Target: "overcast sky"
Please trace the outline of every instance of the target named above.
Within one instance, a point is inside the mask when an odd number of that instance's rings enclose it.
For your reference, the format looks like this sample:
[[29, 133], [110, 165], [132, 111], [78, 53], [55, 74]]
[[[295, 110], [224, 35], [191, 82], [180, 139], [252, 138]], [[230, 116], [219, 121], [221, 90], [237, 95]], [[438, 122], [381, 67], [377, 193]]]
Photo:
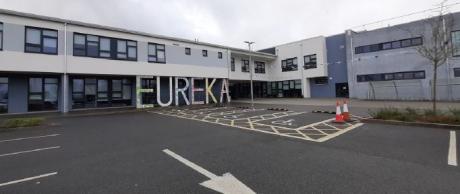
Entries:
[[[0, 0], [0, 8], [26, 12], [117, 27], [157, 34], [192, 39], [197, 38], [201, 41], [242, 48], [246, 48], [244, 40], [256, 41], [255, 49], [260, 49], [306, 38], [322, 35], [331, 35], [341, 33], [346, 29], [376, 21], [432, 8], [439, 4], [441, 0], [285, 0], [109, 0]], [[384, 26], [418, 18], [422, 18], [434, 13], [422, 13], [403, 19], [399, 19], [379, 24]], [[457, 4], [451, 11], [459, 10]], [[460, 0], [451, 0], [449, 4], [455, 3]]]

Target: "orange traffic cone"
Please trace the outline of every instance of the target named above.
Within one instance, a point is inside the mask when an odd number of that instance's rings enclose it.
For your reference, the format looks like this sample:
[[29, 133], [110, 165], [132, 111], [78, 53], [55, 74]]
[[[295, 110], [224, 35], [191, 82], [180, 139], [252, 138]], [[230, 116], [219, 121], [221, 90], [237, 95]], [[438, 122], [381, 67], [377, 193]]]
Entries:
[[341, 113], [340, 103], [337, 100], [336, 105], [336, 116], [334, 122], [335, 123], [343, 123], [345, 122]]
[[350, 114], [348, 108], [347, 102], [348, 101], [344, 100], [343, 109], [343, 114], [342, 112], [343, 120], [348, 121], [350, 121]]

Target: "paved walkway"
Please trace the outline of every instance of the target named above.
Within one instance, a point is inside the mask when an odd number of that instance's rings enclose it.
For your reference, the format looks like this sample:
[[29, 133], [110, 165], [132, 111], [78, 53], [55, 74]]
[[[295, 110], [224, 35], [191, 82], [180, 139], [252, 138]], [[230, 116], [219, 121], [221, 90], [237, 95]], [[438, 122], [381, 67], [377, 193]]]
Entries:
[[[432, 107], [432, 103], [428, 101], [374, 101], [364, 100], [350, 99], [349, 106], [372, 109], [377, 108], [391, 107], [404, 108], [408, 107], [415, 108], [424, 109], [428, 109]], [[254, 103], [259, 104], [284, 105], [294, 105], [317, 106], [335, 106], [336, 100], [335, 98], [313, 98], [309, 99], [297, 98], [267, 98], [265, 99], [255, 99]], [[443, 110], [447, 110], [453, 108], [460, 109], [460, 101], [455, 102], [438, 102], [438, 108]], [[250, 99], [243, 99], [239, 100], [234, 100], [231, 102], [242, 103], [250, 103]]]

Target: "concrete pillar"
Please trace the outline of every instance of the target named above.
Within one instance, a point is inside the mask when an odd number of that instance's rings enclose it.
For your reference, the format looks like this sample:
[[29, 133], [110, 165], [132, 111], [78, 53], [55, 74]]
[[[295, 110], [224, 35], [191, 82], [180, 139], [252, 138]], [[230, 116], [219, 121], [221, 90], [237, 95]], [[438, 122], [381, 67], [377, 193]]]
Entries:
[[304, 98], [311, 98], [311, 94], [310, 81], [308, 78], [304, 78], [303, 80], [302, 78], [302, 94]]
[[60, 95], [61, 93], [60, 111], [64, 113], [65, 113], [69, 112], [70, 108], [70, 103], [71, 97], [69, 87], [69, 77], [67, 74], [63, 74], [61, 77], [61, 90]]

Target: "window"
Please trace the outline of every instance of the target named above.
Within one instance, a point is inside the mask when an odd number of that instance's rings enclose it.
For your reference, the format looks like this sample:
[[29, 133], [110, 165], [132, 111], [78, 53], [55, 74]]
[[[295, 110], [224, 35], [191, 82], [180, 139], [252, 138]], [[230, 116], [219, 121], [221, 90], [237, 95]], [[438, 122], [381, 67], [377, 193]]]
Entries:
[[304, 69], [309, 69], [316, 68], [317, 66], [317, 58], [315, 53], [314, 55], [310, 55], [304, 56]]
[[456, 31], [452, 32], [452, 38], [453, 52], [453, 56], [456, 57], [460, 56], [460, 31]]
[[129, 40], [123, 40], [119, 39], [100, 36], [82, 34], [78, 33], [74, 33], [73, 54], [75, 56], [84, 56], [98, 58], [103, 58], [121, 60], [137, 61], [137, 42]]
[[36, 111], [53, 110], [57, 110], [58, 104], [58, 78], [50, 78], [34, 77], [29, 79], [29, 93], [28, 97], [29, 101], [28, 106], [29, 111]]
[[160, 63], [166, 63], [165, 49], [165, 45], [163, 44], [149, 43], [148, 46], [148, 60], [149, 62]]
[[4, 113], [8, 112], [8, 90], [9, 92], [8, 85], [8, 78], [6, 77], [0, 77], [0, 113]]
[[297, 71], [298, 69], [298, 67], [297, 58], [291, 58], [289, 59], [283, 60], [282, 63], [282, 72], [293, 71]]
[[454, 68], [454, 77], [460, 77], [460, 68]]
[[58, 40], [58, 34], [57, 30], [44, 29], [40, 28], [30, 27], [26, 27], [25, 30], [25, 52], [32, 53], [56, 54], [57, 54], [57, 50], [58, 46], [57, 42]]
[[218, 59], [222, 59], [223, 57], [223, 53], [222, 52], [218, 52]]
[[0, 50], [3, 50], [3, 23], [0, 23]]
[[243, 58], [242, 63], [242, 68], [241, 66], [242, 72], [250, 72], [249, 64], [249, 60], [244, 60]]
[[402, 80], [424, 79], [425, 79], [425, 71], [412, 71], [410, 72], [400, 72], [392, 73], [376, 74], [358, 75], [357, 78], [358, 82], [362, 82], [381, 81]]
[[235, 58], [232, 57], [231, 60], [231, 71], [233, 71], [234, 73], [235, 69]]
[[185, 48], [185, 54], [187, 55], [191, 55], [191, 48]]
[[328, 83], [328, 77], [320, 77], [318, 78], [314, 78], [314, 83], [317, 85], [324, 85]]
[[355, 50], [355, 54], [367, 53], [372, 52], [377, 52], [377, 51], [394, 49], [403, 48], [417, 46], [423, 45], [423, 41], [422, 37], [414, 37], [416, 38], [405, 39], [396, 41], [381, 43], [356, 47]]
[[265, 63], [263, 62], [256, 61], [254, 62], [255, 66], [255, 73], [264, 74], [265, 74]]
[[203, 57], [207, 57], [208, 55], [208, 51], [206, 50], [202, 50], [202, 53]]

